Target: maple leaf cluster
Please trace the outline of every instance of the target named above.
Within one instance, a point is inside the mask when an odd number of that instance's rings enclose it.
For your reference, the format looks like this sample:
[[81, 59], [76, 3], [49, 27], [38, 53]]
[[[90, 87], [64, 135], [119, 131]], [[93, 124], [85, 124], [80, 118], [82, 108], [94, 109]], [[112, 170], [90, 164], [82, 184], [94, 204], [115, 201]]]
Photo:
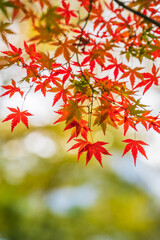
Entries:
[[[90, 161], [93, 155], [102, 166], [102, 155], [111, 155], [103, 146], [108, 143], [100, 141], [93, 142], [93, 134], [95, 125], [100, 127], [105, 136], [108, 125], [118, 130], [122, 125], [124, 137], [131, 128], [133, 132], [137, 132], [141, 124], [147, 131], [151, 128], [160, 134], [160, 120], [159, 115], [155, 116], [151, 116], [151, 111], [148, 107], [141, 103], [141, 97], [154, 86], [159, 86], [160, 71], [157, 62], [160, 57], [160, 25], [158, 21], [160, 14], [157, 7], [160, 1], [130, 1], [125, 4], [118, 0], [109, 1], [103, 0], [75, 0], [76, 7], [72, 6], [72, 1], [66, 0], [62, 0], [59, 6], [55, 1], [30, 0], [27, 5], [20, 0], [12, 0], [10, 1], [2, 1], [0, 8], [6, 18], [10, 18], [10, 23], [1, 22], [0, 27], [0, 35], [9, 48], [7, 51], [1, 51], [0, 62], [0, 69], [8, 68], [12, 66], [16, 66], [24, 70], [25, 76], [21, 79], [16, 80], [13, 76], [10, 84], [1, 86], [4, 91], [0, 97], [8, 96], [12, 99], [15, 94], [19, 94], [23, 98], [23, 102], [22, 106], [14, 108], [7, 107], [12, 112], [2, 122], [11, 120], [11, 132], [21, 122], [28, 128], [28, 117], [33, 115], [26, 110], [23, 110], [24, 102], [29, 95], [31, 89], [35, 94], [40, 91], [45, 98], [48, 93], [53, 94], [53, 111], [56, 104], [59, 108], [56, 112], [59, 116], [58, 120], [54, 124], [64, 122], [65, 126], [64, 131], [70, 130], [71, 134], [68, 142], [72, 140], [76, 142], [69, 150], [78, 148], [78, 160], [83, 153], [86, 152], [86, 165]], [[9, 28], [15, 20], [20, 22], [31, 20], [34, 34], [29, 40], [24, 42], [23, 47], [17, 47], [12, 43], [8, 42], [7, 37], [8, 34], [14, 34]], [[144, 141], [129, 138], [122, 141], [127, 144], [122, 155], [123, 157], [130, 149], [136, 164], [138, 150], [146, 159], [147, 157], [143, 146], [147, 145]], [[46, 52], [36, 50], [42, 43], [51, 46], [52, 51]], [[152, 65], [151, 70], [146, 69], [143, 59], [148, 59]], [[23, 81], [28, 87], [27, 92], [21, 89]], [[139, 65], [133, 67], [133, 62], [135, 58]], [[10, 10], [11, 17], [8, 12], [8, 7]]]

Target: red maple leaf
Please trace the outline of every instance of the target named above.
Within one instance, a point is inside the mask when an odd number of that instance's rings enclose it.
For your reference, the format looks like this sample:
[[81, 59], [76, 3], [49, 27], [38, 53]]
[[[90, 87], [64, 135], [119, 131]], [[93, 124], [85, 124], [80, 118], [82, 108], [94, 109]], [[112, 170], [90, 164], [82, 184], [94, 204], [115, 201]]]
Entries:
[[65, 104], [67, 101], [68, 96], [72, 94], [68, 91], [67, 87], [65, 90], [64, 85], [65, 84], [60, 84], [60, 82], [56, 81], [54, 81], [54, 85], [55, 83], [56, 87], [50, 88], [52, 89], [48, 91], [52, 92], [56, 92], [56, 94], [55, 94], [52, 106], [54, 106], [60, 99], [61, 97], [63, 101]]
[[96, 6], [92, 5], [92, 11], [90, 17], [90, 19], [94, 21], [94, 30], [99, 26], [102, 24], [101, 29], [100, 27], [100, 31], [104, 26], [104, 21], [105, 23], [103, 16], [103, 8], [101, 4], [100, 3]]
[[17, 109], [13, 108], [9, 108], [8, 106], [8, 109], [12, 112], [14, 112], [10, 114], [1, 122], [9, 121], [9, 120], [13, 121], [11, 123], [11, 131], [13, 131], [15, 127], [20, 121], [28, 128], [28, 116], [34, 116], [26, 110], [21, 112], [18, 106]]
[[149, 120], [148, 130], [152, 128], [159, 133], [160, 133], [160, 120], [159, 115], [155, 117], [151, 116], [150, 116], [147, 118], [151, 120]]
[[63, 75], [63, 79], [61, 80], [63, 80], [63, 84], [64, 84], [66, 80], [70, 77], [73, 79], [74, 77], [74, 75], [73, 75], [71, 67], [69, 65], [68, 69], [67, 69], [62, 66], [62, 69], [55, 70], [55, 71], [52, 75], [52, 76], [56, 76], [60, 74], [61, 75], [62, 74]]
[[11, 46], [12, 51], [3, 51], [1, 52], [9, 56], [17, 54], [19, 57], [22, 53], [22, 49], [21, 48], [17, 48], [13, 45], [9, 43], [10, 48]]
[[60, 15], [64, 17], [65, 19], [66, 24], [68, 24], [70, 20], [71, 16], [76, 17], [78, 16], [74, 13], [74, 11], [73, 10], [69, 10], [70, 6], [69, 2], [67, 5], [65, 1], [66, 0], [62, 0], [62, 4], [63, 8], [58, 7], [56, 10], [56, 11], [60, 13]]
[[13, 45], [9, 43], [9, 45], [12, 50], [13, 51], [3, 51], [1, 52], [8, 56], [9, 57], [5, 60], [9, 60], [7, 61], [11, 64], [14, 64], [16, 62], [22, 61], [20, 62], [24, 63], [24, 59], [21, 57], [22, 51], [22, 49], [21, 48], [17, 48]]
[[50, 83], [50, 79], [48, 78], [43, 82], [39, 81], [35, 81], [36, 84], [37, 82], [37, 86], [35, 88], [35, 92], [38, 92], [36, 91], [41, 90], [42, 94], [43, 92], [44, 98], [46, 96], [47, 88], [51, 88], [50, 84], [48, 83]]
[[112, 155], [103, 147], [102, 146], [108, 143], [104, 142], [98, 141], [94, 143], [92, 143], [87, 140], [77, 139], [73, 139], [78, 142], [79, 143], [77, 143], [71, 147], [68, 151], [73, 150], [71, 149], [79, 148], [78, 153], [78, 162], [79, 160], [79, 159], [82, 154], [82, 153], [86, 151], [87, 152], [86, 159], [86, 166], [92, 157], [94, 155], [96, 159], [97, 159], [101, 166], [102, 166], [102, 158], [101, 154], [108, 155]]
[[160, 57], [160, 41], [157, 39], [152, 41], [154, 42], [154, 43], [157, 48], [158, 49], [154, 50], [151, 54], [155, 60], [157, 57]]
[[64, 131], [72, 128], [75, 128], [73, 129], [72, 129], [71, 136], [67, 142], [68, 142], [74, 138], [79, 136], [77, 135], [81, 134], [82, 137], [87, 140], [87, 132], [89, 131], [88, 122], [82, 119], [81, 119], [79, 124], [78, 122], [74, 120], [64, 128]]
[[[81, 66], [85, 66], [86, 63], [89, 63], [91, 72], [93, 72], [94, 67], [95, 69], [95, 64], [97, 63], [102, 67], [104, 67], [105, 61], [105, 57], [109, 57], [112, 55], [106, 51], [105, 50], [103, 47], [104, 46], [100, 43], [98, 44], [97, 44], [90, 50], [83, 52], [84, 56], [85, 54], [86, 56], [83, 60], [81, 64]], [[113, 48], [112, 47], [110, 44], [109, 49]]]
[[28, 66], [28, 64], [24, 64], [23, 67], [25, 70], [26, 68], [27, 76], [28, 80], [30, 78], [32, 78], [33, 83], [35, 81], [36, 81], [37, 78], [41, 78], [40, 74], [38, 72], [39, 65], [35, 64], [32, 62], [30, 62]]
[[36, 53], [36, 49], [35, 44], [26, 45], [28, 44], [24, 41], [24, 45], [26, 53], [29, 55], [32, 60], [36, 60], [40, 58], [41, 58], [41, 54], [37, 52]]
[[121, 78], [124, 78], [129, 77], [130, 79], [131, 84], [132, 88], [133, 88], [135, 81], [135, 77], [136, 77], [142, 80], [143, 78], [143, 74], [139, 72], [139, 71], [144, 68], [139, 67], [136, 67], [132, 69], [128, 67], [127, 70], [128, 71], [126, 71], [122, 74]]
[[138, 84], [137, 85], [135, 88], [136, 88], [140, 87], [145, 86], [143, 93], [144, 94], [154, 83], [157, 87], [159, 83], [158, 82], [158, 81], [160, 77], [160, 75], [157, 75], [159, 71], [159, 68], [156, 69], [155, 63], [154, 65], [153, 63], [152, 72], [153, 73], [143, 73], [143, 77], [146, 79], [142, 81]]
[[134, 164], [136, 167], [136, 162], [138, 151], [147, 159], [149, 158], [147, 158], [144, 148], [140, 145], [149, 145], [144, 142], [139, 140], [125, 139], [127, 140], [122, 141], [128, 144], [126, 146], [125, 148], [122, 156], [124, 156], [130, 149], [132, 154], [132, 155], [134, 159]]
[[124, 69], [126, 66], [124, 64], [120, 63], [118, 65], [117, 60], [118, 59], [114, 58], [110, 53], [110, 56], [108, 60], [108, 61], [112, 63], [113, 64], [109, 64], [106, 68], [105, 66], [105, 70], [109, 70], [113, 68], [115, 68], [113, 74], [114, 72], [114, 76], [116, 80], [119, 73], [120, 70], [123, 74], [124, 73]]
[[83, 6], [88, 12], [88, 8], [90, 5], [90, 0], [77, 0], [81, 3], [80, 6]]
[[123, 125], [124, 131], [124, 136], [125, 136], [129, 128], [129, 126], [136, 130], [137, 132], [136, 126], [132, 118], [127, 117], [127, 116], [126, 114], [123, 121], [125, 122], [123, 122], [124, 126]]
[[19, 87], [16, 87], [16, 84], [14, 80], [12, 78], [12, 85], [8, 85], [4, 86], [1, 87], [7, 90], [7, 91], [0, 96], [1, 97], [7, 95], [9, 95], [9, 98], [13, 96], [16, 92], [19, 92], [22, 97], [23, 97], [24, 92], [22, 91], [21, 90]]

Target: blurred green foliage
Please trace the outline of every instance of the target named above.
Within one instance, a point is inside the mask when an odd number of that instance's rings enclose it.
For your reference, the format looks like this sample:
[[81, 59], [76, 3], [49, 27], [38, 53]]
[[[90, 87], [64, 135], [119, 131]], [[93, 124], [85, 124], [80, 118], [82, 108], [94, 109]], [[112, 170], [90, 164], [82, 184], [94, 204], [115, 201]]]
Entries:
[[[0, 131], [1, 136], [0, 153], [0, 239], [11, 240], [97, 240], [151, 240], [158, 240], [160, 235], [160, 209], [152, 197], [148, 195], [141, 189], [124, 181], [113, 172], [107, 163], [108, 159], [103, 160], [104, 166], [102, 169], [97, 162], [93, 160], [86, 168], [85, 163], [85, 159], [81, 158], [80, 162], [76, 164], [76, 155], [70, 153], [66, 153], [64, 146], [66, 139], [62, 138], [59, 127], [50, 126], [37, 128], [31, 127], [29, 131], [19, 126], [12, 135], [9, 130], [4, 128], [8, 125], [4, 125]], [[87, 186], [86, 191], [82, 192], [80, 198], [83, 202], [88, 201], [86, 205], [75, 203], [63, 211], [63, 204], [62, 209], [58, 209], [61, 205], [58, 199], [49, 198], [59, 190], [62, 192], [63, 202], [68, 201], [66, 198], [65, 189], [72, 189], [72, 192], [76, 194], [78, 189], [83, 186]], [[56, 145], [55, 151], [51, 157], [43, 157], [34, 152], [35, 144], [44, 136], [53, 141]], [[95, 192], [95, 196], [94, 200], [90, 195], [90, 188]], [[71, 204], [73, 201], [73, 193], [70, 197]], [[44, 147], [40, 145], [39, 152]], [[38, 139], [34, 138], [37, 134]]]

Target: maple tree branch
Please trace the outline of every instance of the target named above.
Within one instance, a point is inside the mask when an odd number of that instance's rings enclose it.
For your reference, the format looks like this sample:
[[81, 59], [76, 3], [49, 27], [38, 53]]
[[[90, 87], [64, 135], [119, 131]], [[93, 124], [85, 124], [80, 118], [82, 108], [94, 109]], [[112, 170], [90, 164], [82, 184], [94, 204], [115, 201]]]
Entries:
[[[86, 26], [89, 19], [92, 8], [92, 6], [93, 0], [90, 0], [90, 2], [88, 14], [86, 18], [85, 24], [84, 25], [81, 30], [81, 34], [79, 40], [79, 42], [77, 47], [78, 49], [82, 40], [83, 32]], [[76, 54], [76, 57], [78, 65], [79, 65], [80, 71], [82, 75], [84, 78], [84, 79], [88, 84], [92, 91], [93, 94], [95, 90], [94, 89], [90, 83], [89, 83], [84, 74], [82, 70], [81, 65], [79, 60], [79, 56], [77, 52]]]
[[[83, 32], [88, 22], [92, 8], [92, 6], [93, 0], [90, 0], [90, 3], [87, 17], [85, 19], [85, 23], [81, 29], [81, 33], [79, 39], [79, 41], [77, 45], [77, 49], [79, 48], [83, 37]], [[82, 70], [79, 59], [78, 53], [76, 53], [76, 58], [81, 72], [82, 74], [82, 75], [86, 81], [89, 85], [92, 90], [93, 93], [94, 89], [93, 88], [87, 80]], [[70, 58], [71, 61], [72, 58], [75, 54], [74, 52]]]
[[30, 85], [29, 89], [26, 93], [23, 99], [22, 105], [21, 108], [21, 112], [23, 109], [23, 107], [27, 97], [31, 90], [34, 85], [34, 83]]
[[127, 6], [122, 2], [118, 0], [112, 0], [115, 2], [120, 6], [129, 11], [140, 17], [149, 22], [152, 23], [160, 28], [160, 22], [158, 22], [152, 18], [149, 17], [138, 11], [133, 9], [128, 6]]
[[91, 131], [92, 120], [92, 116], [93, 106], [93, 99], [94, 97], [92, 92], [91, 101], [91, 102], [88, 106], [88, 115], [89, 113], [88, 118], [88, 126]]
[[90, 0], [90, 2], [88, 14], [85, 20], [85, 23], [81, 30], [81, 35], [80, 35], [78, 47], [79, 47], [82, 40], [83, 34], [83, 32], [88, 22], [92, 8], [92, 6], [93, 0]]

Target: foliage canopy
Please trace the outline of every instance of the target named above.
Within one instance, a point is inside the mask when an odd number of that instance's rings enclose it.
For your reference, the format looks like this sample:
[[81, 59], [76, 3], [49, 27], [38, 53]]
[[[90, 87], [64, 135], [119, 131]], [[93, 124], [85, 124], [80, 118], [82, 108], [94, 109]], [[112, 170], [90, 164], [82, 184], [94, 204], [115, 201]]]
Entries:
[[[28, 117], [33, 115], [23, 108], [26, 97], [28, 98], [31, 90], [35, 92], [41, 91], [45, 98], [48, 92], [53, 93], [53, 108], [61, 100], [62, 104], [56, 112], [61, 117], [54, 123], [65, 122], [65, 130], [71, 129], [71, 135], [68, 141], [74, 140], [76, 142], [69, 150], [78, 148], [78, 159], [86, 151], [86, 165], [94, 155], [102, 166], [102, 155], [112, 155], [104, 148], [105, 142], [93, 140], [93, 133], [95, 125], [101, 127], [104, 134], [107, 134], [107, 126], [109, 125], [117, 129], [121, 126], [123, 126], [125, 136], [130, 127], [136, 132], [141, 124], [147, 131], [151, 128], [160, 134], [160, 122], [159, 115], [153, 117], [150, 110], [147, 106], [141, 103], [141, 97], [149, 91], [152, 86], [158, 86], [160, 76], [158, 64], [160, 53], [160, 43], [159, 39], [160, 33], [160, 13], [158, 9], [159, 4], [159, 0], [150, 1], [132, 0], [126, 2], [117, 0], [110, 1], [106, 0], [78, 0], [74, 1], [75, 6], [73, 6], [71, 1], [63, 0], [59, 2], [46, 0], [32, 0], [24, 2], [17, 0], [6, 1], [2, 0], [0, 4], [0, 10], [3, 14], [5, 18], [0, 24], [0, 35], [3, 41], [7, 44], [9, 49], [2, 52], [0, 59], [0, 69], [4, 69], [15, 65], [25, 71], [25, 77], [17, 81], [13, 78], [10, 84], [3, 86], [4, 92], [1, 97], [7, 95], [12, 98], [15, 94], [20, 94], [24, 100], [22, 105], [14, 108], [8, 108], [11, 112], [2, 122], [11, 120], [11, 130], [13, 131], [15, 127], [20, 121], [28, 127]], [[10, 29], [13, 23], [25, 21], [31, 22], [34, 32], [33, 36], [24, 42], [24, 48], [20, 48], [9, 42], [7, 36], [15, 33]], [[125, 139], [126, 146], [123, 155], [125, 155], [130, 149], [136, 164], [138, 150], [146, 159], [147, 157], [144, 149], [142, 146], [147, 144], [139, 140], [135, 139]], [[51, 45], [53, 50], [46, 52], [38, 51], [36, 46], [43, 45]], [[152, 66], [150, 72], [146, 67], [144, 63], [147, 58]], [[27, 84], [27, 91], [22, 90], [25, 89]]]

